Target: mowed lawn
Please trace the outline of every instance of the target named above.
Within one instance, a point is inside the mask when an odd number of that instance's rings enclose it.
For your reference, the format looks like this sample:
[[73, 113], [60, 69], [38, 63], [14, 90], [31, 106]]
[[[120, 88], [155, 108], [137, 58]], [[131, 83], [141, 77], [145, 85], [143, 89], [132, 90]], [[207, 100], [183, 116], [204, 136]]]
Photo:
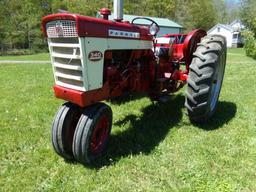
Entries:
[[242, 49], [229, 49], [224, 82], [217, 111], [213, 118], [206, 124], [199, 126], [190, 124], [184, 105], [184, 89], [172, 96], [171, 100], [164, 104], [154, 104], [146, 97], [136, 96], [134, 100], [110, 104], [114, 115], [114, 119], [110, 143], [107, 155], [92, 167], [85, 167], [79, 164], [66, 162], [54, 153], [51, 144], [51, 123], [56, 111], [63, 101], [54, 98], [52, 88], [53, 83], [52, 70], [50, 64], [0, 64], [0, 191], [112, 191], [173, 191], [205, 191], [209, 192], [230, 191], [256, 191], [256, 61], [245, 56]]
[[32, 55], [28, 55], [12, 56], [0, 56], [0, 61], [6, 60], [19, 61], [24, 61], [22, 60], [31, 61], [50, 61], [50, 57], [48, 53], [39, 53]]

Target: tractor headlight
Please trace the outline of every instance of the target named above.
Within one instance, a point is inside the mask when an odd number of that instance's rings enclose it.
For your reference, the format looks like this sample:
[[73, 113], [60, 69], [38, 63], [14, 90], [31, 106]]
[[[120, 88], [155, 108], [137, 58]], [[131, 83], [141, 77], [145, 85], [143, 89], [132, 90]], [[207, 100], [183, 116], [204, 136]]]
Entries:
[[155, 36], [159, 31], [159, 27], [154, 23], [152, 23], [149, 27], [149, 33], [153, 36]]

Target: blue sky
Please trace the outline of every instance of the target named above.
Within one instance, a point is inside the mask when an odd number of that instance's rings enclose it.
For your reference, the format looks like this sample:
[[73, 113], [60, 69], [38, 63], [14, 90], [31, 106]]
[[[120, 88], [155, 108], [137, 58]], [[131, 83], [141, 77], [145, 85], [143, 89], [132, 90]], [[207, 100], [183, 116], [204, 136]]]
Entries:
[[225, 0], [228, 2], [232, 2], [239, 3], [241, 1], [239, 0]]

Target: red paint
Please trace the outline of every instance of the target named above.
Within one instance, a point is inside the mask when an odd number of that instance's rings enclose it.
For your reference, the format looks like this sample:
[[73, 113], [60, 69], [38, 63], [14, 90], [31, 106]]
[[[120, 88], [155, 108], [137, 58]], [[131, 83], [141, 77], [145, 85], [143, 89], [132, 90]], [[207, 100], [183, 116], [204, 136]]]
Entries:
[[172, 79], [177, 80], [179, 80], [185, 82], [187, 81], [188, 73], [188, 71], [184, 70], [186, 71], [176, 70], [175, 71], [172, 76]]
[[[127, 51], [126, 55], [122, 51], [114, 50], [116, 51], [109, 50], [104, 53], [104, 62], [103, 87], [99, 89], [87, 91], [83, 92], [55, 85], [54, 87], [55, 97], [69, 101], [83, 107], [91, 105], [100, 101], [120, 96], [125, 92], [146, 92], [153, 96], [161, 95], [163, 91], [169, 93], [175, 92], [187, 82], [188, 68], [192, 59], [192, 55], [202, 37], [206, 35], [205, 31], [199, 29], [191, 32], [187, 35], [183, 34], [168, 34], [163, 37], [169, 38], [172, 37], [176, 38], [172, 44], [158, 44], [155, 46], [162, 46], [166, 48], [172, 47], [167, 54], [162, 57], [159, 57], [159, 62], [157, 65], [155, 56], [152, 50], [135, 50]], [[127, 23], [110, 21], [105, 19], [101, 19], [72, 14], [67, 14], [55, 14], [44, 17], [42, 25], [45, 36], [47, 36], [46, 31], [46, 24], [51, 21], [58, 20], [72, 20], [76, 22], [76, 29], [79, 37], [88, 37], [109, 38], [109, 30], [114, 30], [131, 32], [140, 34], [140, 38], [136, 40], [147, 40], [152, 41], [152, 36], [148, 34], [148, 28]], [[94, 50], [88, 54], [88, 60], [95, 61], [103, 59], [103, 55], [100, 51]], [[97, 151], [99, 143], [95, 138], [92, 145], [92, 151]], [[180, 64], [185, 62], [187, 69], [184, 71], [180, 70]], [[125, 39], [131, 39], [133, 38], [117, 37], [112, 37], [110, 38]], [[180, 39], [185, 38], [184, 42]], [[118, 62], [114, 62], [116, 58]], [[103, 122], [106, 120], [100, 120]]]
[[[58, 20], [71, 20], [76, 21], [76, 26], [77, 32], [79, 37], [92, 37], [105, 38], [109, 38], [109, 30], [116, 30], [125, 31], [129, 32], [140, 33], [140, 40], [148, 40], [152, 41], [153, 37], [148, 33], [148, 28], [146, 27], [136, 25], [129, 23], [120, 22], [116, 22], [99, 18], [95, 18], [86, 16], [82, 16], [77, 14], [63, 13], [58, 13], [60, 14], [55, 14], [49, 15], [44, 17], [42, 21], [42, 26], [44, 35], [47, 37], [46, 28], [46, 24], [51, 21]], [[125, 39], [139, 39], [137, 38], [115, 37], [110, 37], [112, 38]]]
[[163, 35], [163, 37], [167, 37], [176, 36], [178, 37], [186, 35], [187, 34], [167, 34]]
[[105, 143], [108, 136], [109, 130], [109, 126], [110, 124], [108, 116], [104, 115], [102, 116], [101, 116], [96, 125], [92, 133], [92, 135], [90, 145], [90, 149], [92, 153], [96, 154], [100, 153], [104, 144]]
[[170, 44], [158, 44], [158, 43], [154, 45], [157, 47], [163, 47], [168, 48], [172, 45]]
[[109, 94], [106, 89], [108, 89], [106, 85], [104, 88], [103, 88], [91, 91], [87, 91], [85, 92], [74, 90], [69, 88], [61, 87], [63, 86], [54, 85], [54, 92], [56, 97], [64, 100], [69, 101], [78, 105], [81, 107], [89, 106], [90, 105], [98, 102], [99, 101], [104, 100], [109, 98]]
[[183, 50], [183, 46], [184, 48], [183, 44], [175, 44], [173, 45], [172, 60], [179, 61], [183, 61], [184, 59]]
[[109, 15], [111, 15], [111, 11], [107, 8], [102, 8], [100, 11], [100, 13], [103, 17], [103, 19], [108, 20]]
[[180, 73], [180, 80], [186, 82], [188, 77], [188, 74], [186, 73]]
[[[184, 34], [168, 34], [163, 36], [163, 38], [172, 38], [174, 39], [173, 43], [169, 43], [161, 44], [157, 43], [156, 46], [157, 47], [166, 49], [167, 48], [169, 49], [168, 54], [169, 60], [164, 59], [160, 59], [160, 64], [160, 70], [167, 72], [165, 67], [161, 67], [162, 66], [168, 66], [168, 61], [171, 68], [172, 66], [171, 62], [175, 62], [179, 67], [180, 63], [185, 63], [187, 71], [188, 71], [190, 63], [191, 63], [193, 57], [193, 53], [194, 53], [197, 47], [197, 45], [206, 34], [206, 32], [200, 28], [189, 33], [188, 35]], [[182, 80], [186, 79], [185, 75], [183, 78], [182, 76]]]
[[[202, 37], [203, 37], [207, 34], [206, 33], [204, 30], [200, 29], [195, 29], [197, 30], [194, 30], [187, 35], [185, 34], [167, 34], [162, 37], [167, 39], [171, 38], [175, 38], [175, 40], [171, 43], [165, 44], [161, 44], [157, 43], [156, 46], [157, 47], [161, 47], [168, 48], [172, 49], [170, 57], [171, 60], [174, 61], [185, 62], [187, 66], [187, 70], [192, 60], [192, 55], [197, 47], [197, 43], [199, 43]], [[184, 41], [181, 40], [185, 39], [184, 40]]]
[[172, 76], [172, 79], [177, 80], [175, 81], [180, 80], [180, 71], [179, 70], [175, 70]]
[[184, 45], [182, 40], [184, 40], [187, 35], [185, 34], [167, 34], [163, 36], [162, 37], [162, 38], [166, 38], [168, 41], [169, 42], [171, 40], [169, 39], [174, 39], [172, 43], [157, 43], [156, 46], [156, 47], [169, 48], [173, 50], [170, 53], [172, 54], [168, 56], [170, 56], [172, 61], [182, 61], [184, 60], [183, 49]]
[[[118, 70], [116, 66], [110, 65], [104, 69], [104, 84], [102, 88], [94, 90], [84, 92], [75, 90], [57, 85], [54, 86], [54, 91], [56, 97], [76, 104], [82, 107], [85, 107], [98, 102], [104, 100], [117, 97], [122, 95], [125, 90], [129, 90], [141, 92], [148, 92], [152, 83], [153, 83], [155, 74], [153, 70], [155, 65], [153, 57], [153, 52], [150, 50], [136, 50], [132, 52], [130, 60], [127, 64], [127, 70], [123, 71]], [[137, 67], [132, 64], [133, 60], [139, 59], [143, 57], [148, 58], [148, 61], [144, 60], [141, 60], [143, 66], [143, 71], [139, 72], [137, 71]], [[106, 53], [110, 56], [112, 54]]]
[[206, 31], [205, 31], [201, 29], [198, 29], [191, 31], [187, 36], [183, 44], [183, 51], [184, 59], [186, 63], [187, 67], [187, 71], [189, 66], [192, 60], [192, 56], [197, 47], [197, 45], [201, 40], [201, 38], [207, 35]]

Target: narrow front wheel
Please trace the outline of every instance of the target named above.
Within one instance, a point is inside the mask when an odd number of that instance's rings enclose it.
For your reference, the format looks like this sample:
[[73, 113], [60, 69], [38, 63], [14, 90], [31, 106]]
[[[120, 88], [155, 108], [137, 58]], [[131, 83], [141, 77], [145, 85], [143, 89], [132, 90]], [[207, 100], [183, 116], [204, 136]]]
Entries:
[[99, 157], [105, 152], [109, 139], [110, 134], [112, 125], [112, 111], [110, 107], [103, 103], [99, 103], [92, 106], [85, 108], [78, 122], [74, 136], [73, 143], [73, 153], [76, 160], [81, 163], [87, 165], [91, 163]]
[[67, 160], [73, 160], [72, 146], [73, 138], [76, 126], [81, 114], [80, 109], [79, 107], [74, 104], [68, 102], [64, 104], [63, 104], [57, 112], [53, 121], [52, 128], [52, 144], [54, 149], [57, 154]]

